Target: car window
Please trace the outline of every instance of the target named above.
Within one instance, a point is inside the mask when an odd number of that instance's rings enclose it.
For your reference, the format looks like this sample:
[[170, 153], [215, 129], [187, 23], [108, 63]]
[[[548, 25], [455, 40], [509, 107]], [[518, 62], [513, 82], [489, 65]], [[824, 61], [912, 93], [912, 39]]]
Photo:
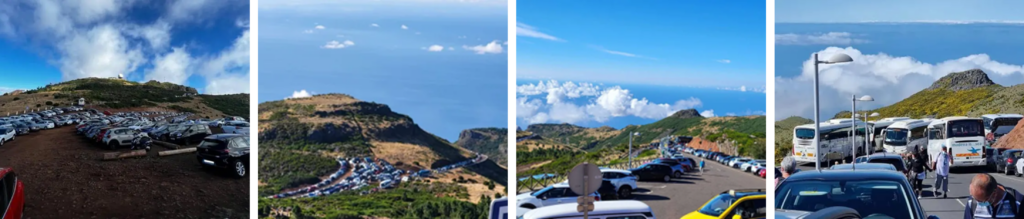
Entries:
[[726, 218], [730, 218], [734, 215], [739, 215], [743, 218], [762, 218], [766, 216], [766, 203], [765, 199], [754, 199], [750, 200], [746, 200], [736, 204], [736, 206], [733, 210]]
[[882, 180], [848, 180], [844, 181], [834, 180], [783, 182], [776, 191], [775, 200], [775, 209], [782, 209], [808, 211], [816, 211], [827, 207], [840, 206], [850, 207], [855, 210], [861, 215], [869, 215], [876, 214], [893, 218], [914, 218], [918, 216], [913, 212], [918, 212], [917, 205], [913, 205], [912, 201], [915, 197], [911, 193], [909, 188], [904, 186], [906, 182]]
[[0, 179], [0, 200], [0, 206], [4, 206], [4, 207], [8, 206], [14, 195], [16, 187], [16, 177], [14, 173], [8, 173], [7, 175]]
[[605, 179], [614, 179], [618, 178], [613, 174], [615, 173], [609, 172], [604, 172], [606, 173], [602, 173], [602, 177]]
[[563, 196], [565, 192], [566, 188], [554, 188], [545, 193], [545, 194], [547, 198], [558, 198]]

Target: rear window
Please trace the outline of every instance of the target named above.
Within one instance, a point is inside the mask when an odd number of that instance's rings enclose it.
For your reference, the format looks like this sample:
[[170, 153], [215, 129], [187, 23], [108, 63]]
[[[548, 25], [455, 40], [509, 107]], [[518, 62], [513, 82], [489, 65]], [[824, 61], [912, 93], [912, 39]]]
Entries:
[[814, 137], [814, 129], [804, 128], [798, 128], [800, 129], [796, 129], [795, 132], [796, 138], [801, 139], [813, 139]]
[[227, 142], [219, 140], [210, 139], [206, 139], [198, 146], [196, 147], [203, 148], [226, 148]]

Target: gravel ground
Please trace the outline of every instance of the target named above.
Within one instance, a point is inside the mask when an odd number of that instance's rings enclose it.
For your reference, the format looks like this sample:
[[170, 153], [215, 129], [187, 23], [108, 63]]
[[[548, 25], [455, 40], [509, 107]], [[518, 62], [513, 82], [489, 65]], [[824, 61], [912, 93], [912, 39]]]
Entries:
[[[0, 166], [13, 168], [25, 186], [25, 218], [247, 218], [249, 210], [249, 179], [232, 178], [226, 172], [214, 170], [203, 170], [192, 153], [162, 157], [156, 156], [156, 152], [166, 149], [154, 145], [149, 157], [107, 161], [101, 161], [102, 154], [110, 152], [76, 134], [73, 125], [60, 128], [35, 132], [21, 136], [0, 146]], [[120, 149], [119, 152], [125, 152], [129, 149]]]

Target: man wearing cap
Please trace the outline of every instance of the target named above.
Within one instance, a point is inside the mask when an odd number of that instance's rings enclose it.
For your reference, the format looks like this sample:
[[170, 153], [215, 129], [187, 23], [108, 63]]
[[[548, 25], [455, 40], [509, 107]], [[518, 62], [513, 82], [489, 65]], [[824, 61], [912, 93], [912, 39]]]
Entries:
[[940, 152], [934, 160], [932, 166], [935, 171], [936, 175], [935, 182], [933, 189], [933, 193], [936, 197], [941, 186], [943, 198], [947, 198], [948, 187], [948, 183], [949, 169], [952, 164], [952, 160], [947, 151], [947, 146], [943, 144]]

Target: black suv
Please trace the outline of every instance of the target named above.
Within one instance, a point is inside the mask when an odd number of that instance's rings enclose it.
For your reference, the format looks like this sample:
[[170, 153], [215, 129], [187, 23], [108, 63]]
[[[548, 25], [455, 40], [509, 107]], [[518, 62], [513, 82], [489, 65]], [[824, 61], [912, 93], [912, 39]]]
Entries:
[[180, 143], [184, 145], [189, 145], [194, 142], [198, 142], [211, 135], [212, 133], [207, 125], [199, 124], [190, 124], [174, 132], [170, 133], [170, 140], [176, 143]]
[[249, 158], [249, 138], [247, 135], [233, 134], [217, 134], [206, 137], [197, 147], [196, 150], [197, 160], [203, 168], [215, 167], [219, 168], [232, 170], [234, 176], [240, 178], [247, 176], [247, 170]]

